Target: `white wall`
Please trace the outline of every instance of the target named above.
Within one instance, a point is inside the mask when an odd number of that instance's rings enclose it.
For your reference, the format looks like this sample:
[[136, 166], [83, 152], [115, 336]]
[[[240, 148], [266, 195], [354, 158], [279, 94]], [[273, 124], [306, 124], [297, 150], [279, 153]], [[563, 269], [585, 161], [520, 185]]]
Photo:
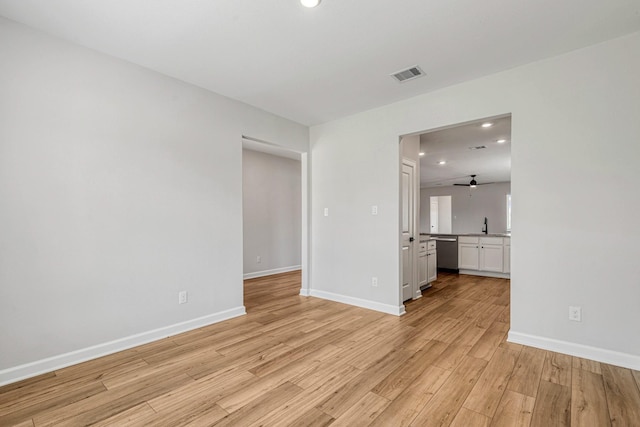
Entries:
[[[438, 196], [438, 232], [443, 233], [452, 233], [453, 214], [452, 213], [452, 198], [449, 194], [444, 196]], [[430, 218], [429, 220], [428, 225], [430, 222]]]
[[[244, 271], [245, 277], [254, 277], [279, 272], [300, 269], [301, 261], [301, 167], [300, 161], [245, 149], [242, 156], [243, 164], [243, 227]], [[257, 256], [261, 256], [261, 263], [257, 262]]]
[[[128, 63], [58, 40], [0, 18], [0, 238], [0, 384], [42, 371], [242, 313], [242, 134], [275, 142], [299, 151], [307, 151], [309, 128]], [[177, 305], [179, 290], [189, 291], [189, 303]]]
[[[399, 203], [397, 145], [398, 136], [489, 117], [512, 113], [512, 190], [513, 200], [512, 275], [512, 339], [611, 361], [640, 369], [640, 341], [636, 335], [640, 319], [640, 266], [638, 254], [640, 192], [636, 188], [640, 143], [640, 32], [602, 44], [465, 83], [311, 128], [312, 159], [312, 287], [318, 292], [328, 292], [364, 306], [399, 306], [398, 207]], [[580, 324], [568, 321], [568, 305], [581, 305], [584, 319]], [[380, 205], [378, 217], [369, 216], [368, 205]], [[612, 212], [617, 212], [615, 225], [603, 228]], [[379, 277], [378, 288], [371, 287], [370, 276]], [[332, 216], [322, 217], [322, 207], [330, 207]]]
[[420, 164], [420, 142], [419, 135], [408, 135], [400, 138], [400, 149], [403, 157], [411, 160], [416, 162], [417, 171], [419, 172]]
[[427, 188], [421, 188], [421, 206], [426, 207], [420, 211], [421, 230], [429, 230], [430, 219], [429, 200], [430, 196], [438, 196], [451, 195], [451, 234], [481, 233], [485, 216], [488, 219], [488, 233], [504, 233], [506, 229], [506, 195], [510, 193], [510, 183], [496, 183], [478, 186], [474, 190], [468, 187], [454, 186]]

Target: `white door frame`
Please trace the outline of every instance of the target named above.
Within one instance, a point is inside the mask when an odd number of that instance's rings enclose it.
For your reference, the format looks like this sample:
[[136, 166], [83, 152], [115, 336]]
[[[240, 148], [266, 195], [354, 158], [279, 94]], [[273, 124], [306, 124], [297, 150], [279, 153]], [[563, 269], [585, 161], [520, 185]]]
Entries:
[[[419, 177], [417, 171], [417, 162], [411, 159], [403, 157], [400, 152], [399, 173], [399, 222], [398, 226], [399, 244], [399, 263], [400, 269], [398, 289], [399, 306], [404, 307], [404, 299], [402, 290], [403, 280], [403, 259], [402, 250], [403, 246], [402, 225], [402, 168], [405, 162], [414, 169], [414, 185], [413, 228], [414, 240], [411, 245], [412, 269], [413, 283], [412, 294], [412, 299], [420, 298], [421, 294], [418, 283], [418, 256], [419, 234], [419, 228], [418, 224], [419, 218]], [[400, 314], [404, 314], [404, 309]]]
[[302, 274], [300, 295], [305, 296], [310, 296], [310, 292], [311, 288], [310, 283], [310, 233], [310, 193], [309, 195], [310, 181], [309, 153], [303, 152], [301, 155], [301, 200], [302, 206], [301, 211], [302, 215], [301, 222], [301, 276]]

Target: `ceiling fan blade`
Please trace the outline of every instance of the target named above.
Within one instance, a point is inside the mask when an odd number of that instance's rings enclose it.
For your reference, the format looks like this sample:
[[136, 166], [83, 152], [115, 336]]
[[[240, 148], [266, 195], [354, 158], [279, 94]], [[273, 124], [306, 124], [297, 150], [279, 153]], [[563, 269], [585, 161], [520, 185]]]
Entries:
[[460, 184], [456, 183], [452, 185], [457, 186], [465, 186], [469, 187], [471, 185], [469, 184]]
[[449, 182], [462, 179], [467, 177], [466, 174], [465, 176], [451, 177], [452, 178], [441, 179], [433, 181], [429, 181], [428, 184], [434, 184], [443, 183], [447, 183], [444, 185], [452, 185], [454, 184], [449, 184]]
[[495, 182], [488, 182], [484, 183], [479, 183], [476, 185], [482, 185], [495, 184]]

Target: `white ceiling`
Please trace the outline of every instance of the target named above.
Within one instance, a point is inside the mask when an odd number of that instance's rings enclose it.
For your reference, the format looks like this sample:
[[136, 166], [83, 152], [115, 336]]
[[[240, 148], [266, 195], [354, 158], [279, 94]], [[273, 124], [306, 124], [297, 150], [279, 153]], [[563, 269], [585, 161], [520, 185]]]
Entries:
[[[511, 173], [511, 116], [494, 119], [487, 119], [426, 133], [420, 135], [420, 150], [426, 154], [421, 157], [420, 163], [421, 187], [451, 186], [456, 183], [463, 184], [468, 184], [471, 179], [470, 175], [475, 173], [477, 183], [504, 182], [509, 182]], [[482, 128], [482, 123], [492, 123], [492, 127]], [[486, 148], [473, 150], [468, 147], [486, 146]], [[505, 139], [505, 143], [497, 143], [500, 139]], [[439, 161], [445, 161], [445, 165], [438, 165]]]
[[[524, 1], [502, 0], [430, 0], [324, 0], [315, 10], [302, 7], [297, 0], [0, 0], [0, 15], [74, 42], [149, 68], [307, 125], [320, 123], [547, 57], [640, 30], [640, 0], [546, 0]], [[413, 65], [420, 65], [428, 76], [400, 84], [391, 79], [389, 74]]]

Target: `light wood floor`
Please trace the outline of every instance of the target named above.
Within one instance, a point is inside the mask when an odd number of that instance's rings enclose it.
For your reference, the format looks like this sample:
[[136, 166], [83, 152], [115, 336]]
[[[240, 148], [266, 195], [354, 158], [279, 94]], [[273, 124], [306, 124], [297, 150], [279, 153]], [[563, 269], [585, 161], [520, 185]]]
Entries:
[[245, 298], [248, 315], [0, 388], [0, 426], [44, 426], [51, 425], [238, 426], [437, 426], [640, 426], [640, 372], [504, 342], [509, 326], [509, 280], [441, 274], [433, 289], [425, 291], [424, 297], [407, 305], [408, 313], [400, 318], [327, 301], [298, 296], [300, 277], [297, 272], [246, 281]]

